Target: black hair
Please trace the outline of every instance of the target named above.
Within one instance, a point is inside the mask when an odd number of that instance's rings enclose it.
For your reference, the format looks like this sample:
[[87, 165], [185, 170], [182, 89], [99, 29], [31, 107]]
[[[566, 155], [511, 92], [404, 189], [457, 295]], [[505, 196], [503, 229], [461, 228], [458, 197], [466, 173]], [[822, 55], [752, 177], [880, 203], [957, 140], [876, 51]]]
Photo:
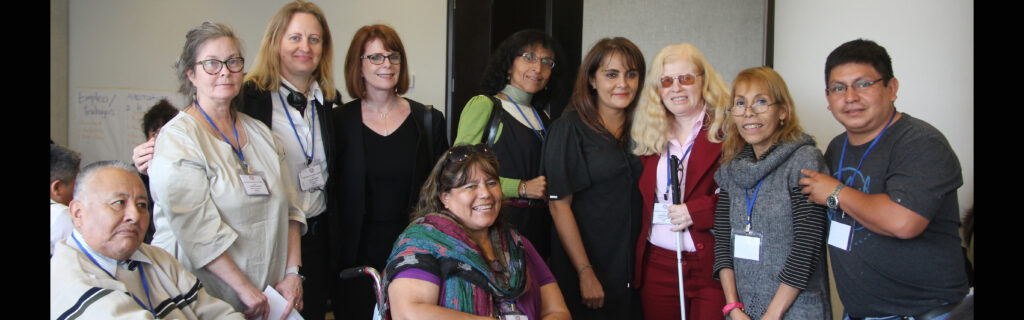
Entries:
[[571, 70], [567, 66], [559, 65], [559, 59], [566, 59], [558, 42], [548, 34], [542, 31], [534, 29], [527, 29], [516, 32], [504, 40], [491, 54], [481, 80], [481, 88], [484, 95], [494, 95], [500, 92], [509, 82], [509, 75], [508, 70], [512, 68], [515, 61], [524, 51], [528, 47], [535, 44], [552, 51], [555, 57], [555, 65], [548, 80], [546, 88], [534, 94], [531, 103], [533, 107], [540, 109], [546, 109], [546, 104], [551, 101], [553, 92], [562, 92], [563, 79], [564, 70]]
[[827, 87], [831, 70], [840, 65], [848, 63], [863, 63], [872, 65], [877, 72], [882, 76], [883, 85], [887, 86], [890, 79], [894, 77], [892, 68], [891, 59], [885, 48], [870, 40], [862, 39], [857, 39], [845, 43], [836, 48], [828, 55], [825, 65], [825, 81]]
[[142, 125], [143, 135], [149, 138], [149, 133], [159, 129], [176, 115], [179, 111], [165, 99], [161, 99], [158, 103], [151, 107], [144, 115]]

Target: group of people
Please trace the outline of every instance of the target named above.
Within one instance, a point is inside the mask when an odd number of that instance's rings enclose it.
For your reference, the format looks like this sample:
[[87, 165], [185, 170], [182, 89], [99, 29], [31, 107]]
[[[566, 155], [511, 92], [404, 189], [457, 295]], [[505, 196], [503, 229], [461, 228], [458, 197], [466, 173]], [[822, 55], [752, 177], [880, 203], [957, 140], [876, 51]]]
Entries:
[[831, 311], [825, 253], [827, 247], [846, 318], [944, 319], [969, 291], [960, 246], [957, 189], [962, 183], [958, 159], [939, 130], [894, 108], [898, 84], [885, 49], [866, 39], [847, 42], [828, 55], [825, 72], [827, 107], [846, 130], [831, 141], [823, 155], [800, 125], [793, 100], [781, 76], [768, 66], [742, 70], [729, 87], [698, 48], [685, 42], [666, 46], [648, 64], [635, 44], [623, 37], [601, 39], [589, 50], [578, 70], [565, 113], [552, 120], [546, 110], [566, 67], [557, 68], [562, 49], [552, 36], [537, 30], [519, 31], [503, 41], [489, 58], [480, 94], [467, 102], [450, 148], [443, 114], [434, 107], [401, 96], [410, 88], [406, 52], [396, 31], [385, 25], [368, 25], [356, 30], [344, 59], [345, 90], [353, 100], [344, 104], [333, 79], [333, 41], [326, 17], [314, 3], [298, 0], [285, 4], [271, 19], [252, 67], [247, 70], [237, 35], [225, 24], [207, 22], [190, 30], [174, 70], [189, 104], [179, 112], [163, 112], [143, 128], [149, 140], [133, 149], [133, 163], [102, 161], [80, 170], [75, 153], [51, 147], [51, 165], [60, 160], [62, 170], [51, 170], [51, 225], [64, 224], [62, 234], [51, 233], [51, 317], [266, 318], [271, 309], [264, 288], [273, 288], [306, 319], [321, 319], [331, 310], [336, 318], [369, 319], [377, 302], [369, 279], [339, 280], [340, 269], [367, 265], [383, 271], [384, 309], [392, 318], [663, 319], [701, 319], [830, 319]]

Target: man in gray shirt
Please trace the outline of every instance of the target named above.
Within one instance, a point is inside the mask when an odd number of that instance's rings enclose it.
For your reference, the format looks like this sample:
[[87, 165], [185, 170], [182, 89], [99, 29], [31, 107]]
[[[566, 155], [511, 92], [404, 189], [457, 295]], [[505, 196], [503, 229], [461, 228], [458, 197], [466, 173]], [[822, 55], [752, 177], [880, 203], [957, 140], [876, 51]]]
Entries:
[[858, 39], [846, 43], [835, 49], [827, 58], [825, 71], [828, 108], [846, 130], [831, 141], [824, 156], [833, 176], [804, 170], [807, 177], [799, 180], [811, 202], [828, 205], [830, 222], [828, 241], [836, 287], [845, 310], [844, 319], [876, 318], [883, 319], [944, 319], [969, 291], [960, 247], [958, 203], [956, 191], [963, 183], [959, 161], [945, 137], [930, 124], [894, 109], [899, 82], [893, 75], [890, 57], [884, 48], [869, 40]]

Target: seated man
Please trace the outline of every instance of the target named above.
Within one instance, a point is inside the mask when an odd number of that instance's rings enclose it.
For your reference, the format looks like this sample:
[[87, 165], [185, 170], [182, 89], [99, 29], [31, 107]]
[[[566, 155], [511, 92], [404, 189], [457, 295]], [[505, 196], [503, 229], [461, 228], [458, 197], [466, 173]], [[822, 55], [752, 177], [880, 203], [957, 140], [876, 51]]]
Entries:
[[55, 244], [65, 238], [70, 234], [73, 227], [67, 206], [72, 199], [75, 177], [78, 173], [81, 159], [77, 152], [55, 144], [50, 144], [51, 172], [50, 195], [51, 202], [50, 211], [50, 256], [52, 257]]
[[146, 190], [132, 165], [117, 161], [101, 161], [85, 167], [77, 177], [70, 209], [74, 230], [70, 236], [57, 244], [50, 265], [50, 317], [62, 319], [72, 317], [96, 319], [244, 319], [243, 315], [223, 301], [209, 295], [195, 276], [189, 272], [165, 251], [142, 243], [149, 218]]

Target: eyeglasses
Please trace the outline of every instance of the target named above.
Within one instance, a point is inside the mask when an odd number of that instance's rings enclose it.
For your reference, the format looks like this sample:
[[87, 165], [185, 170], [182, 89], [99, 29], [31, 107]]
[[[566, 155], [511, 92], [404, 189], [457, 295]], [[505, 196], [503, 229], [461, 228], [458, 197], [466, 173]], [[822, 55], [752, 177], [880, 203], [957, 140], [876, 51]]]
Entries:
[[401, 54], [396, 52], [389, 55], [385, 55], [381, 53], [370, 55], [364, 55], [359, 58], [365, 59], [369, 59], [371, 63], [375, 65], [379, 65], [383, 63], [385, 58], [389, 60], [392, 65], [399, 65], [401, 62]]
[[244, 58], [240, 57], [235, 57], [224, 61], [216, 59], [207, 59], [196, 62], [197, 65], [202, 65], [204, 71], [211, 75], [215, 75], [219, 73], [225, 65], [231, 73], [237, 73], [242, 71], [244, 67]]
[[682, 74], [675, 76], [664, 76], [660, 78], [661, 84], [663, 88], [670, 88], [677, 79], [681, 85], [690, 85], [694, 84], [697, 77], [702, 76], [690, 73], [689, 73], [687, 74]]
[[884, 79], [885, 78], [882, 78], [872, 81], [861, 80], [855, 81], [852, 85], [848, 85], [844, 83], [838, 82], [832, 85], [826, 89], [827, 94], [836, 94], [841, 95], [846, 93], [848, 87], [852, 87], [856, 91], [863, 90]]
[[474, 145], [460, 145], [449, 149], [447, 159], [448, 163], [455, 163], [457, 164], [463, 162], [471, 155], [478, 154], [490, 155], [493, 153], [486, 144], [476, 144]]
[[[526, 52], [520, 55], [525, 61], [532, 64], [537, 62], [538, 58], [536, 54], [532, 52]], [[553, 58], [547, 57], [539, 58], [541, 65], [550, 69], [553, 69], [555, 62]]]
[[731, 115], [736, 116], [742, 116], [746, 113], [746, 109], [750, 109], [756, 114], [760, 114], [766, 112], [770, 106], [778, 104], [776, 103], [770, 103], [765, 99], [759, 99], [751, 105], [745, 105], [745, 101], [737, 101], [730, 109]]

